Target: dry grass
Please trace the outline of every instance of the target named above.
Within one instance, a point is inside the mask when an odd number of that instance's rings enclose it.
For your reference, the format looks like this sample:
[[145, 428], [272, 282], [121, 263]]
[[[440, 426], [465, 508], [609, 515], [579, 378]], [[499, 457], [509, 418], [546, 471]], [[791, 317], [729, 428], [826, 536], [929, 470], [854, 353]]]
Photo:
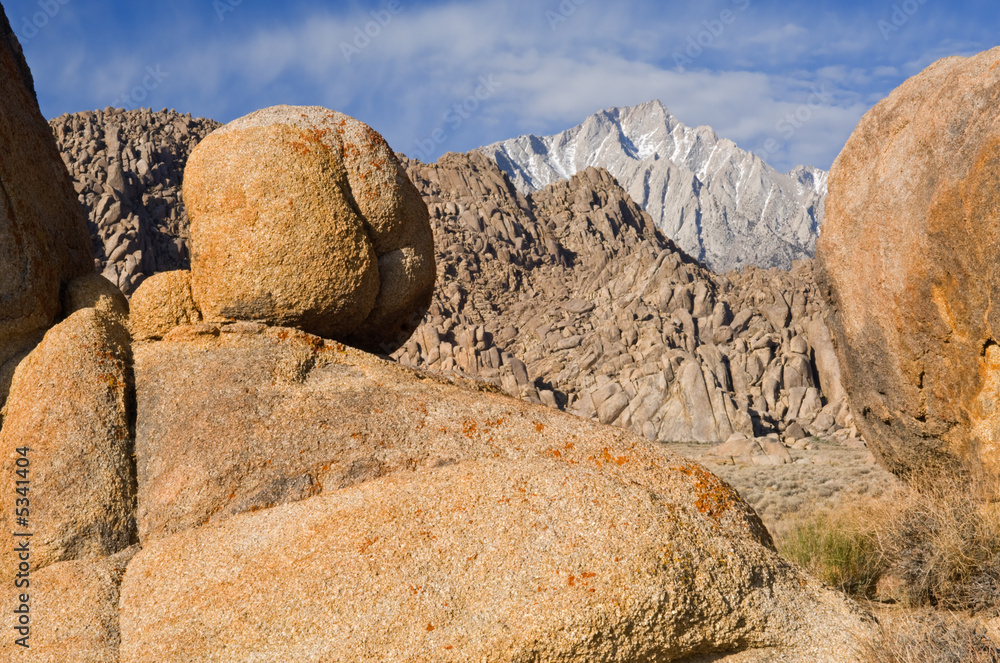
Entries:
[[877, 586], [891, 598], [908, 607], [927, 606], [946, 609], [996, 614], [1000, 608], [1000, 507], [990, 501], [996, 493], [984, 488], [937, 484], [917, 489], [900, 485], [881, 498], [864, 498], [833, 512], [824, 512], [802, 521], [777, 537], [780, 551], [829, 583], [857, 596], [873, 599]]
[[800, 522], [778, 538], [778, 546], [783, 556], [794, 561], [828, 584], [851, 595], [866, 597], [873, 596], [878, 581], [885, 569], [883, 558], [871, 536], [857, 525], [852, 513], [842, 514], [825, 512]]
[[[879, 466], [866, 464], [867, 450], [852, 449], [836, 443], [816, 439], [815, 450], [789, 450], [796, 463], [781, 466], [719, 465], [712, 463], [705, 466], [730, 483], [757, 512], [772, 535], [779, 537], [791, 526], [821, 511], [837, 511], [846, 503], [852, 503], [867, 496], [878, 497], [897, 483], [897, 479]], [[697, 461], [712, 445], [671, 444], [670, 449]]]
[[[880, 468], [865, 465], [858, 452], [830, 445], [814, 452], [792, 451], [793, 457], [802, 464], [774, 467], [710, 466], [734, 486], [762, 517], [783, 556], [799, 563], [814, 575], [858, 599], [889, 601], [893, 604], [870, 603], [880, 623], [874, 634], [859, 635], [864, 663], [1000, 663], [1000, 493], [995, 485], [943, 484], [911, 478], [906, 486]], [[681, 452], [697, 459], [699, 448], [680, 448]], [[984, 627], [988, 622], [993, 629], [988, 636]]]
[[823, 580], [858, 598], [878, 598], [896, 603], [891, 610], [877, 610], [881, 628], [870, 637], [861, 638], [865, 663], [1000, 663], [1000, 644], [988, 638], [983, 620], [995, 620], [1000, 611], [1000, 507], [995, 486], [930, 483], [926, 481], [895, 487], [881, 497], [863, 497], [834, 511], [822, 512], [801, 520], [778, 537], [779, 550]]
[[862, 520], [868, 527], [886, 568], [882, 575], [895, 579], [902, 590], [899, 600], [910, 606], [930, 606], [953, 610], [996, 613], [1000, 605], [1000, 510], [995, 500], [997, 494], [994, 486], [947, 484], [938, 483], [921, 489], [909, 488], [901, 490], [897, 499], [876, 502]]
[[879, 621], [879, 627], [875, 634], [861, 639], [861, 660], [868, 663], [1000, 663], [1000, 648], [987, 637], [986, 630], [981, 623], [946, 612], [927, 609], [917, 610], [887, 610], [874, 607]]

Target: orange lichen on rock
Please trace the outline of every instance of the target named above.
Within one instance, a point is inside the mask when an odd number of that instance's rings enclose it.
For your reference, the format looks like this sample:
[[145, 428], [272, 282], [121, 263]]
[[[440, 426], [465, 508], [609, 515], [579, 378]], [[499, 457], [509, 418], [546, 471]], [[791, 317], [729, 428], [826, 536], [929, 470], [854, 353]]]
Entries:
[[700, 465], [693, 462], [671, 468], [693, 479], [696, 498], [695, 505], [699, 512], [712, 518], [718, 524], [723, 516], [734, 504], [743, 503], [735, 489]]

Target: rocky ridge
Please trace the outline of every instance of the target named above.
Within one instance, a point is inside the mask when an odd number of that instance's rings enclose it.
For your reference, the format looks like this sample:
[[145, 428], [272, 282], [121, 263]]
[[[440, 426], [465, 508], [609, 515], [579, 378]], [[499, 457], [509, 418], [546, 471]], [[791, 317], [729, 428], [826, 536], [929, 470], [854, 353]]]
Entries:
[[438, 247], [439, 287], [426, 319], [395, 357], [405, 364], [492, 381], [511, 394], [630, 429], [652, 440], [721, 442], [736, 434], [750, 438], [781, 432], [791, 444], [812, 435], [832, 434], [859, 444], [839, 377], [839, 372], [809, 262], [799, 262], [791, 272], [750, 268], [720, 276], [708, 271], [656, 231], [650, 219], [606, 171], [591, 168], [525, 198], [489, 159], [474, 153], [445, 155], [435, 164], [404, 161], [410, 176], [427, 201]]
[[632, 107], [604, 109], [579, 125], [556, 135], [541, 137], [526, 135], [478, 148], [506, 172], [520, 192], [527, 194], [568, 178], [590, 166], [606, 168], [653, 219], [657, 227], [685, 251], [719, 273], [747, 266], [791, 268], [794, 260], [812, 257], [823, 213], [823, 201], [826, 190], [826, 172], [803, 165], [786, 174], [778, 172], [755, 154], [740, 149], [734, 142], [721, 138], [709, 127], [690, 128], [679, 121], [659, 100]]
[[[529, 196], [522, 195], [495, 163], [478, 153], [444, 155], [436, 165], [401, 159], [428, 207], [434, 229], [439, 286], [428, 314], [408, 343], [393, 356], [404, 364], [491, 382], [515, 396], [632, 429], [650, 439], [721, 442], [736, 434], [752, 438], [780, 432], [789, 444], [808, 444], [808, 435], [830, 433], [859, 445], [845, 398], [808, 260], [787, 271], [750, 268], [725, 275], [712, 274], [656, 230], [651, 220], [607, 172], [595, 167]], [[78, 188], [107, 181], [104, 161], [88, 158], [93, 143], [60, 133], [59, 127], [78, 126], [96, 136], [106, 122], [122, 128], [120, 154], [139, 153], [140, 127], [174, 137], [175, 159], [162, 154], [160, 163], [173, 163], [168, 186], [153, 185], [149, 200], [170, 200], [168, 229], [154, 236], [165, 239], [143, 264], [187, 268], [189, 230], [179, 188], [183, 164], [200, 135], [190, 130], [182, 140], [178, 124], [207, 128], [215, 122], [146, 111], [73, 115], [52, 121], [67, 162], [81, 165], [71, 170]], [[131, 199], [98, 217], [99, 207], [88, 208], [96, 243], [112, 229], [135, 225], [137, 201]], [[120, 250], [105, 272], [146, 277]], [[137, 173], [127, 172], [129, 181], [141, 181]]]

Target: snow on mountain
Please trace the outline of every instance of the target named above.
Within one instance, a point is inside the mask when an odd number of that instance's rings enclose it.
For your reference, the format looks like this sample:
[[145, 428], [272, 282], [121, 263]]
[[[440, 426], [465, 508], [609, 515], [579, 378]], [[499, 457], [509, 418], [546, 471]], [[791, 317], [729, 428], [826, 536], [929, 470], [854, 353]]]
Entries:
[[504, 170], [522, 193], [528, 194], [558, 180], [567, 179], [590, 165], [606, 168], [653, 219], [659, 229], [686, 251], [719, 273], [748, 265], [789, 268], [793, 260], [813, 256], [823, 212], [828, 173], [810, 166], [800, 166], [787, 173], [778, 172], [755, 154], [740, 149], [733, 141], [722, 139], [709, 127], [690, 128], [675, 118], [659, 100], [636, 106], [604, 110], [586, 119], [581, 125], [547, 138], [527, 135], [478, 148]]

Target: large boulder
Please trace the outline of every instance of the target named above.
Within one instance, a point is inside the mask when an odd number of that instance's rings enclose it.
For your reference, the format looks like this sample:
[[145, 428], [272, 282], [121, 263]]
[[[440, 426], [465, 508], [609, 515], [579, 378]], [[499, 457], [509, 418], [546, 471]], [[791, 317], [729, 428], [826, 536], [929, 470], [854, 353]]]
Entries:
[[561, 458], [537, 456], [519, 461], [486, 459], [397, 474], [347, 489], [179, 534], [147, 544], [129, 568], [121, 589], [122, 662], [224, 661], [253, 652], [253, 660], [407, 661], [601, 661], [609, 663], [680, 660], [695, 654], [722, 654], [750, 650], [740, 661], [774, 660], [778, 647], [780, 661], [851, 661], [851, 632], [862, 624], [841, 597], [780, 559], [758, 535], [759, 525], [733, 491], [699, 467], [662, 454], [639, 453], [608, 461], [569, 452]]
[[136, 348], [138, 520], [143, 551], [133, 562], [122, 584], [122, 661], [224, 660], [234, 652], [252, 651], [269, 660], [674, 660], [690, 654], [779, 648], [784, 660], [850, 660], [848, 641], [865, 626], [849, 604], [780, 559], [759, 519], [729, 486], [700, 467], [632, 434], [501, 395], [481, 385], [456, 385], [297, 330], [240, 322], [183, 326]]
[[262, 509], [367, 481], [405, 469], [432, 467], [468, 458], [491, 457], [531, 458], [545, 454], [624, 458], [645, 448], [647, 443], [622, 430], [582, 421], [558, 411], [534, 406], [493, 393], [464, 390], [350, 348], [296, 330], [251, 323], [207, 324], [179, 326], [158, 342], [141, 344], [134, 350], [137, 397], [136, 444], [139, 534], [143, 543], [242, 512]]
[[[0, 508], [3, 514], [4, 539], [19, 545], [29, 543], [31, 570], [38, 570], [57, 562], [110, 555], [129, 547], [135, 540], [134, 503], [135, 499], [132, 433], [133, 398], [130, 338], [121, 314], [84, 307], [48, 331], [42, 341], [16, 368], [0, 434]], [[0, 581], [12, 588], [20, 563], [11, 546], [0, 555]]]
[[411, 334], [429, 305], [436, 274], [433, 241], [426, 207], [383, 138], [366, 125], [343, 114], [317, 107], [278, 106], [255, 112], [212, 132], [190, 155], [182, 188], [190, 222], [192, 249], [191, 284], [194, 300], [207, 318], [247, 320], [294, 327], [375, 350], [393, 350]]
[[999, 48], [969, 58], [951, 57], [937, 62], [907, 81], [865, 115], [832, 167], [823, 232], [818, 245], [819, 272], [833, 305], [829, 324], [836, 340], [845, 384], [859, 428], [884, 466], [903, 476], [916, 472], [1000, 475], [1000, 306], [1000, 143], [1000, 52]]
[[39, 333], [53, 324], [60, 311], [60, 288], [74, 278], [94, 271], [90, 237], [82, 210], [48, 125], [42, 116], [35, 95], [31, 76], [16, 38], [4, 13], [0, 7], [0, 365], [36, 340]]

